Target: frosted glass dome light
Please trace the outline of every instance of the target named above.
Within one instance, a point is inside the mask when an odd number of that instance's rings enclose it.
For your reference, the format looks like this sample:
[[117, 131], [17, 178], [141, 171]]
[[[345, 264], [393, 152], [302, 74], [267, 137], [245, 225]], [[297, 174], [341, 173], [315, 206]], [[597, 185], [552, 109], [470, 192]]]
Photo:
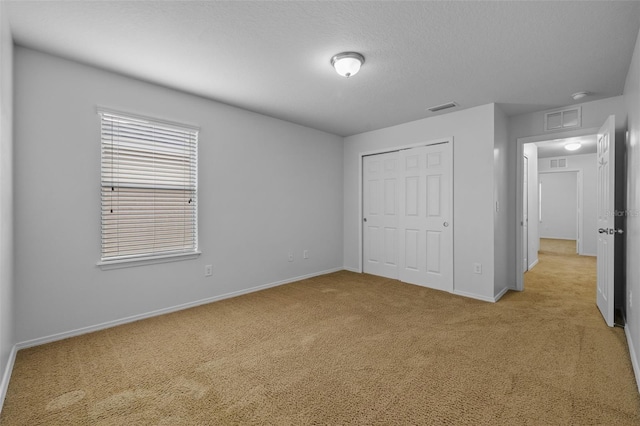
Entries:
[[574, 143], [569, 143], [564, 146], [565, 149], [569, 151], [573, 151], [577, 150], [581, 147], [581, 143], [579, 142], [572, 142]]
[[363, 55], [356, 52], [343, 52], [332, 57], [331, 62], [332, 66], [335, 68], [336, 72], [340, 75], [348, 78], [356, 74], [357, 74], [365, 60], [364, 59]]

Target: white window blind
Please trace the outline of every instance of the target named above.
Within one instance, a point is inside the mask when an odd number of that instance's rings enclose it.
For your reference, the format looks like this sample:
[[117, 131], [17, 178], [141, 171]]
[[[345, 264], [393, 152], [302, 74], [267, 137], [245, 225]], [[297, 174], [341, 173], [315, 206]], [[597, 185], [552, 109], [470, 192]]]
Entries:
[[198, 130], [99, 109], [101, 120], [101, 217], [102, 238], [101, 257], [103, 262], [142, 259], [197, 253], [197, 148]]

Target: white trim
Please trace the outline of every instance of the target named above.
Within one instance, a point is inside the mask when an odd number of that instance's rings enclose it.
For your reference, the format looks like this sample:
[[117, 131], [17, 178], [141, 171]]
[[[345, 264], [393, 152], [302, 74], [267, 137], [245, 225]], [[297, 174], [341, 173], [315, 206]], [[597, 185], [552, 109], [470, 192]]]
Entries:
[[496, 301], [495, 297], [491, 297], [479, 295], [462, 291], [454, 289], [453, 294], [482, 301], [494, 303]]
[[358, 168], [358, 223], [357, 227], [358, 231], [358, 264], [357, 268], [352, 272], [363, 273], [363, 258], [364, 254], [363, 249], [363, 204], [364, 200], [363, 189], [363, 157], [368, 154], [363, 153], [359, 153]]
[[103, 270], [108, 270], [132, 267], [154, 264], [196, 259], [200, 256], [201, 252], [197, 251], [197, 252], [173, 254], [154, 256], [150, 256], [134, 258], [127, 258], [104, 261], [100, 261], [95, 264]]
[[[523, 190], [522, 188], [523, 193], [522, 202], [523, 202], [521, 224], [520, 230], [522, 243], [522, 253], [523, 257], [521, 260], [527, 261], [527, 266], [525, 272], [529, 270], [528, 263], [530, 259], [529, 246], [530, 248], [529, 235], [529, 215], [530, 205], [529, 200], [531, 183], [529, 182], [530, 170], [530, 163], [528, 155], [524, 153], [522, 162], [523, 166]], [[525, 173], [527, 182], [526, 189], [524, 183], [524, 177]], [[525, 219], [525, 209], [524, 205], [526, 201], [526, 222]], [[526, 171], [524, 166], [526, 163]]]
[[355, 273], [360, 273], [362, 272], [357, 269], [358, 268], [346, 267], [346, 266], [342, 268], [344, 269], [344, 270]]
[[341, 267], [331, 269], [288, 279], [257, 286], [246, 289], [182, 304], [124, 318], [77, 329], [17, 343], [17, 350], [41, 345], [109, 328], [178, 311], [250, 293], [298, 281], [343, 270]]
[[528, 267], [528, 270], [530, 270], [534, 267], [539, 263], [539, 259], [536, 259], [535, 261], [531, 263]]
[[545, 237], [544, 235], [540, 235], [540, 239], [551, 240], [555, 240], [572, 241], [576, 241], [576, 239], [574, 238], [553, 237]]
[[583, 175], [583, 171], [579, 170], [577, 173], [577, 218], [578, 222], [577, 237], [577, 254], [582, 255], [584, 251], [584, 238], [585, 234], [584, 223], [584, 196]]
[[564, 238], [560, 237], [546, 236], [540, 235], [540, 239], [548, 239], [555, 240], [572, 241], [576, 241], [576, 239], [574, 238]]
[[453, 290], [453, 294], [482, 301], [486, 302], [495, 303], [505, 294], [510, 290], [515, 290], [512, 288], [506, 287], [501, 290], [498, 294], [492, 297], [484, 296], [466, 292], [458, 290]]
[[630, 334], [629, 327], [628, 323], [625, 323], [624, 332], [625, 330], [625, 335], [627, 340], [627, 344], [634, 373], [637, 387], [640, 394], [640, 366], [634, 347], [632, 339]]
[[2, 379], [0, 383], [0, 412], [2, 410], [7, 392], [13, 369], [18, 349], [16, 344], [14, 345], [11, 350], [4, 372]]
[[523, 278], [524, 270], [524, 266], [522, 262], [523, 256], [522, 238], [523, 180], [523, 164], [524, 144], [528, 143], [545, 141], [597, 134], [600, 128], [585, 128], [574, 130], [557, 132], [517, 138], [516, 169], [517, 178], [516, 191], [516, 286], [516, 290], [520, 291], [524, 290], [524, 282]]

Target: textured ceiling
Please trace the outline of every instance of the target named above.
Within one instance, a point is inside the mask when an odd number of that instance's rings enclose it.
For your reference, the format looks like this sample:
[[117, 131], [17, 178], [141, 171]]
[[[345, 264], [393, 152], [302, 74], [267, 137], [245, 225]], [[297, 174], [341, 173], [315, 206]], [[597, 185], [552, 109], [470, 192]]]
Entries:
[[[571, 93], [587, 90], [595, 95], [582, 101], [621, 95], [640, 22], [639, 2], [395, 2], [287, 2], [60, 1], [10, 1], [8, 10], [15, 43], [321, 130], [345, 136], [432, 116], [425, 108], [450, 101], [459, 103], [458, 110], [496, 101], [510, 115], [572, 104]], [[349, 50], [359, 51], [367, 60], [359, 74], [349, 79], [338, 76], [328, 64], [334, 54]]]

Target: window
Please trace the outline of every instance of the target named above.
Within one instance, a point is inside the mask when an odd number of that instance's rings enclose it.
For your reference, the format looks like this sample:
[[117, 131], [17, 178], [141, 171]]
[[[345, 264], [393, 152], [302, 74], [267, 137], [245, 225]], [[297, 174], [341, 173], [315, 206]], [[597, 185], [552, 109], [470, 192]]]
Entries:
[[101, 120], [101, 228], [102, 241], [100, 265], [105, 265], [137, 261], [173, 260], [179, 256], [197, 255], [197, 149], [198, 129], [180, 125], [99, 109]]

